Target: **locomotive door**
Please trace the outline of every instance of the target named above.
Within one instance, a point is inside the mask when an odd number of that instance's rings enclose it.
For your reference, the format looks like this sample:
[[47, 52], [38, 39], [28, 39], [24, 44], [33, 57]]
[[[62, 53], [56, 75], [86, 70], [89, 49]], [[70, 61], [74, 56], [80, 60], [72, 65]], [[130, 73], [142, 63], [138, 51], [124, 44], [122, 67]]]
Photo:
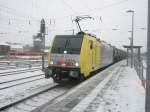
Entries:
[[92, 58], [93, 56], [93, 69], [95, 69], [96, 65], [96, 42], [94, 42], [93, 45], [93, 51], [92, 56], [93, 54]]
[[96, 50], [95, 52], [95, 46], [93, 41], [91, 39], [90, 43], [91, 55], [91, 63], [92, 71], [94, 69], [95, 65], [95, 54]]

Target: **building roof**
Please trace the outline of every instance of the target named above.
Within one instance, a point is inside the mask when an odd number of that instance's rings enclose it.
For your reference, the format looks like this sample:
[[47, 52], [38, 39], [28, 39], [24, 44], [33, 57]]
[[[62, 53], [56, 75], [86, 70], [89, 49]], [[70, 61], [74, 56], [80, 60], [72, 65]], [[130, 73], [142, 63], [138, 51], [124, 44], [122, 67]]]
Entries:
[[0, 45], [11, 46], [9, 45], [8, 44], [4, 42], [0, 42]]
[[16, 49], [21, 48], [19, 49], [23, 49], [23, 46], [21, 45], [11, 45], [11, 48]]

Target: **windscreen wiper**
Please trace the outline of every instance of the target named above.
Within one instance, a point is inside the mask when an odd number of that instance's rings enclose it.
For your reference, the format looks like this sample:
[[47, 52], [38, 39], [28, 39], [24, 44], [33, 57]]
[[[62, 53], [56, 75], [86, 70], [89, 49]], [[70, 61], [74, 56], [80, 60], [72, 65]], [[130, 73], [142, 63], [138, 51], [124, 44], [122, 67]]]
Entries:
[[65, 49], [68, 48], [69, 48], [70, 42], [70, 40], [66, 40]]

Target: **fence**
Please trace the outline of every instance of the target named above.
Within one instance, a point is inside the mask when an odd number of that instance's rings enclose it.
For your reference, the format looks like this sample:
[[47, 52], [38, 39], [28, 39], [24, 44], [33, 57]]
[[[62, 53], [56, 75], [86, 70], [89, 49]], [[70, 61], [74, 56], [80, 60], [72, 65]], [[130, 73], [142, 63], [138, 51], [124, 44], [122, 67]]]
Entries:
[[146, 86], [146, 69], [147, 69], [144, 65], [144, 60], [142, 59], [143, 60], [138, 60], [136, 57], [134, 60], [134, 66], [137, 73], [141, 81], [143, 86], [144, 86], [145, 89]]

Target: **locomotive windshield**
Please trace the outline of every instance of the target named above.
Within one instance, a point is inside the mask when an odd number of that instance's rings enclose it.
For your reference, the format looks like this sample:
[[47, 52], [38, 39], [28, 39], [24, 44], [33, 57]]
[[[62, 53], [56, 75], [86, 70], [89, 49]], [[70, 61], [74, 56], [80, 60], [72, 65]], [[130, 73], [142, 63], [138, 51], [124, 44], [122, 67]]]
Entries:
[[53, 53], [64, 53], [62, 52], [66, 51], [71, 54], [72, 53], [79, 54], [80, 52], [81, 47], [83, 38], [83, 36], [79, 35], [59, 35], [55, 37], [53, 45], [51, 51]]

